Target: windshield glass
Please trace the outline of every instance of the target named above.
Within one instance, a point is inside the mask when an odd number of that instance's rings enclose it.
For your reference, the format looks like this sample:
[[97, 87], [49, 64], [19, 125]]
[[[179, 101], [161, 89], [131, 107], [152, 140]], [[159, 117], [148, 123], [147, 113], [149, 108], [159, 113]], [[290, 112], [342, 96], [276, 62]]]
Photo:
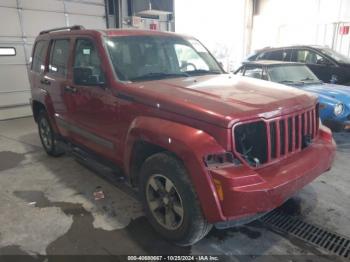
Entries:
[[315, 83], [319, 83], [321, 82], [313, 73], [307, 66], [299, 65], [289, 65], [287, 66], [275, 66], [268, 68], [268, 73], [271, 80], [271, 81], [281, 83], [292, 83], [298, 84]]
[[216, 61], [207, 50], [199, 41], [191, 39], [187, 40], [179, 37], [159, 36], [122, 36], [120, 37], [111, 37], [106, 39], [110, 57], [115, 71], [119, 79], [123, 81], [140, 81], [179, 77], [186, 77], [195, 75], [214, 74], [221, 74], [222, 70]]
[[335, 60], [340, 63], [350, 63], [350, 58], [346, 57], [346, 56], [339, 53], [329, 48], [321, 48], [320, 51], [324, 54], [328, 55], [329, 56]]

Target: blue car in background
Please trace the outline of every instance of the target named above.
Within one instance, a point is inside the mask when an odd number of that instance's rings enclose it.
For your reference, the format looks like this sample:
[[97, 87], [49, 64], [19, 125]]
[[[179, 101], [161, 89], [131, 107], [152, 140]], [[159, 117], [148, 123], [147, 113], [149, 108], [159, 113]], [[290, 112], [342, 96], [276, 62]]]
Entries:
[[261, 60], [260, 61], [248, 62], [244, 62], [240, 68], [234, 73], [236, 74], [260, 79], [279, 83], [295, 87], [312, 93], [318, 95], [320, 110], [320, 117], [323, 124], [329, 127], [334, 131], [350, 130], [350, 87], [325, 83], [318, 79], [312, 71], [308, 67], [303, 64], [292, 62], [267, 61]]

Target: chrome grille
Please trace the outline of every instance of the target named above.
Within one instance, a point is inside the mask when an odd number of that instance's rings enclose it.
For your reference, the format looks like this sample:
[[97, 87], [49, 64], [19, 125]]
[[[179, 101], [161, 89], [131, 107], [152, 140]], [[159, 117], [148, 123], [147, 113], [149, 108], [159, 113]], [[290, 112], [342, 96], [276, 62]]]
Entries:
[[310, 145], [315, 137], [317, 136], [319, 127], [319, 119], [318, 104], [315, 108], [296, 113], [283, 116], [271, 120], [265, 121], [259, 120], [247, 123], [240, 124], [234, 128], [234, 136], [235, 150], [240, 156], [244, 160], [253, 166], [263, 165], [302, 150]]

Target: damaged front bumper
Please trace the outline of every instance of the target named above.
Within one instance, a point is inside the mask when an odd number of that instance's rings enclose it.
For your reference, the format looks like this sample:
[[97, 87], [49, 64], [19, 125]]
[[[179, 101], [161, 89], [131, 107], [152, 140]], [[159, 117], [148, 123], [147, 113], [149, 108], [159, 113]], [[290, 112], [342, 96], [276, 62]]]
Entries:
[[332, 139], [329, 141], [322, 138], [318, 138], [307, 148], [271, 165], [255, 170], [248, 166], [244, 165], [219, 168], [209, 170], [213, 179], [219, 182], [223, 192], [223, 198], [220, 202], [225, 221], [216, 221], [215, 226], [219, 228], [224, 228], [248, 223], [281, 205], [298, 191], [308, 184], [320, 175], [331, 168], [335, 155], [335, 143]]

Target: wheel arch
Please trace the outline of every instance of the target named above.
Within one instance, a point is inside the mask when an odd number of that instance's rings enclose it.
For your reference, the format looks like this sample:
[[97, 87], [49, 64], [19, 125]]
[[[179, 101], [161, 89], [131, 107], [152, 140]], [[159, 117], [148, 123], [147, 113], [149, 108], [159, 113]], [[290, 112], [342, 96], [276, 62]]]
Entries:
[[[126, 138], [124, 154], [124, 171], [129, 175], [132, 182], [138, 181], [138, 174], [143, 162], [150, 156], [156, 153], [164, 151], [169, 152], [182, 161], [200, 201], [203, 212], [208, 221], [216, 221], [223, 220], [224, 218], [221, 208], [220, 202], [210, 175], [204, 163], [203, 158], [206, 153], [215, 152], [223, 152], [225, 151], [216, 141], [213, 137], [201, 130], [175, 122], [151, 117], [139, 117], [134, 120], [129, 130]], [[138, 158], [137, 153], [142, 152], [143, 148], [146, 151]], [[135, 163], [136, 159], [140, 160]]]
[[42, 102], [35, 100], [33, 100], [32, 103], [32, 108], [33, 116], [36, 123], [38, 120], [39, 113], [44, 110], [46, 111], [46, 107], [45, 106]]

